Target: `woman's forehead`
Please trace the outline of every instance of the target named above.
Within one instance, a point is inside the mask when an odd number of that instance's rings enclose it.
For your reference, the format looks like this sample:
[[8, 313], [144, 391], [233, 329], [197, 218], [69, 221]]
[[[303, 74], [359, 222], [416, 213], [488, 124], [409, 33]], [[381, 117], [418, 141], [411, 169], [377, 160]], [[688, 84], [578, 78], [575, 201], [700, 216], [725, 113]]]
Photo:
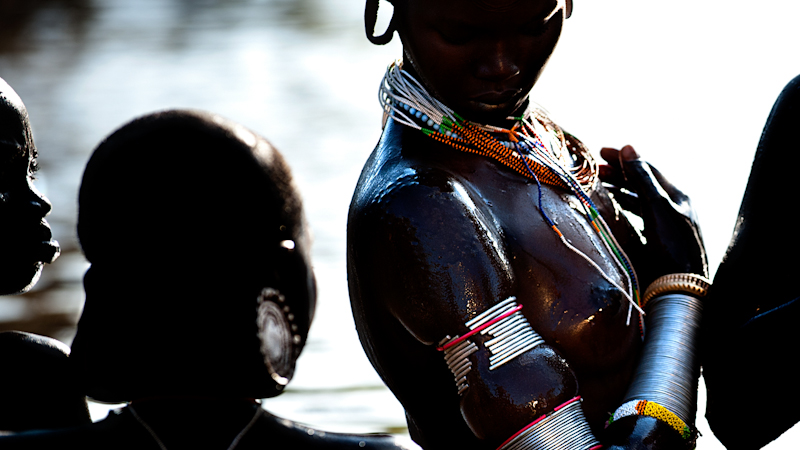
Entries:
[[511, 10], [516, 4], [526, 1], [527, 0], [472, 0], [479, 8], [494, 12], [503, 12]]

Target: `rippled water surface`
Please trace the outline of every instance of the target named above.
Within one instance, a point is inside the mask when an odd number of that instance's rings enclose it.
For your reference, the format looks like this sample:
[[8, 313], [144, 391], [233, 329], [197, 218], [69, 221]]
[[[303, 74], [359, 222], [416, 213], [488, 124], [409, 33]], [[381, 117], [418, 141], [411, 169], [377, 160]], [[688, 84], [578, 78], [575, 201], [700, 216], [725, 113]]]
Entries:
[[[376, 88], [387, 63], [401, 54], [398, 40], [385, 47], [371, 46], [363, 36], [363, 3], [353, 0], [44, 0], [25, 2], [0, 1], [0, 75], [14, 87], [28, 107], [43, 170], [37, 184], [55, 204], [49, 220], [65, 252], [46, 272], [34, 293], [0, 298], [1, 326], [51, 335], [70, 343], [82, 303], [81, 278], [86, 266], [74, 236], [77, 188], [84, 165], [96, 143], [119, 126], [140, 114], [171, 107], [201, 108], [224, 115], [267, 137], [282, 151], [293, 168], [315, 235], [314, 260], [320, 288], [317, 318], [289, 392], [264, 404], [275, 413], [333, 431], [386, 431], [405, 434], [402, 410], [372, 370], [358, 343], [349, 307], [344, 260], [346, 213], [359, 171], [381, 131]], [[794, 22], [800, 9], [793, 1], [764, 0], [756, 11], [749, 1], [692, 2], [683, 0], [651, 6], [635, 0], [612, 0], [605, 2], [578, 2], [555, 55], [533, 94], [561, 123], [596, 151], [601, 147], [632, 144], [695, 200], [713, 268], [717, 265], [728, 241], [763, 122], [782, 86], [800, 71], [797, 49], [800, 33]], [[768, 448], [795, 448], [799, 434], [794, 430]], [[722, 448], [706, 428], [698, 449]], [[105, 408], [95, 407], [92, 413], [103, 416]]]

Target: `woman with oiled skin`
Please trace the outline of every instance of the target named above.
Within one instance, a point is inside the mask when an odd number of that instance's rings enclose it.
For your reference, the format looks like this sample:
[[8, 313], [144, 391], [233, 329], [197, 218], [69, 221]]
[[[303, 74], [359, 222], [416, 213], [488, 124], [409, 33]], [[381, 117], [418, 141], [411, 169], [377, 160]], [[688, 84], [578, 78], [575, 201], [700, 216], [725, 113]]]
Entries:
[[[380, 141], [365, 166], [352, 200], [348, 226], [348, 268], [351, 302], [362, 345], [380, 375], [405, 408], [411, 436], [425, 448], [499, 448], [516, 444], [510, 438], [534, 440], [552, 431], [575, 448], [666, 448], [691, 447], [693, 438], [649, 413], [619, 413], [643, 350], [640, 316], [634, 306], [637, 284], [642, 291], [658, 277], [679, 272], [707, 277], [705, 254], [689, 201], [629, 147], [601, 151], [609, 165], [597, 168], [583, 145], [529, 105], [528, 94], [553, 51], [572, 8], [571, 0], [394, 0], [394, 16], [386, 36], [372, 37], [377, 2], [367, 1], [367, 32], [374, 44], [386, 43], [396, 28], [403, 44], [403, 61], [388, 68], [382, 87], [386, 124]], [[534, 159], [519, 158], [521, 139], [568, 164], [584, 164], [580, 190], [546, 180], [553, 173], [533, 170]], [[520, 352], [492, 360], [494, 340], [504, 339], [489, 328], [512, 317], [531, 326], [517, 337], [535, 342], [522, 348], [516, 341], [505, 343]], [[582, 203], [592, 203], [615, 239], [609, 246], [583, 213]], [[621, 191], [616, 202], [596, 176], [639, 193], [639, 204], [631, 206]], [[645, 245], [620, 211], [622, 202], [644, 218]], [[694, 422], [694, 399], [683, 422]], [[603, 425], [613, 412], [618, 419], [606, 429]], [[508, 313], [497, 314], [495, 308], [510, 308]], [[683, 382], [696, 383], [696, 373]], [[562, 425], [542, 425], [566, 419]]]

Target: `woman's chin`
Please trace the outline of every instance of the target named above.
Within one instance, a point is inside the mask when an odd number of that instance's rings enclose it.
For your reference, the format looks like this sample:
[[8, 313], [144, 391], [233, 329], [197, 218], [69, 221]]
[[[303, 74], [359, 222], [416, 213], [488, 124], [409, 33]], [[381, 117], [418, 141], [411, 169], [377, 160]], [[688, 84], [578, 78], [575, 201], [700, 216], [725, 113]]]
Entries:
[[515, 99], [500, 103], [491, 103], [472, 100], [465, 102], [463, 109], [456, 111], [467, 119], [474, 122], [480, 123], [497, 124], [506, 121], [511, 116], [520, 114], [521, 106], [525, 103], [525, 99], [520, 100]]
[[41, 242], [37, 249], [35, 256], [38, 261], [45, 263], [51, 263], [55, 261], [60, 254], [61, 250], [59, 243], [55, 240], [51, 239], [52, 240]]
[[4, 276], [0, 282], [0, 295], [22, 294], [30, 290], [38, 281], [41, 275], [44, 263], [39, 261], [22, 267], [16, 267], [12, 269], [3, 269]]
[[54, 262], [60, 254], [61, 249], [57, 241], [50, 239], [39, 242], [34, 245], [22, 245], [5, 249], [3, 257], [0, 261], [0, 272], [2, 276], [0, 280], [0, 295], [17, 294], [29, 291], [37, 282], [41, 275], [44, 265]]

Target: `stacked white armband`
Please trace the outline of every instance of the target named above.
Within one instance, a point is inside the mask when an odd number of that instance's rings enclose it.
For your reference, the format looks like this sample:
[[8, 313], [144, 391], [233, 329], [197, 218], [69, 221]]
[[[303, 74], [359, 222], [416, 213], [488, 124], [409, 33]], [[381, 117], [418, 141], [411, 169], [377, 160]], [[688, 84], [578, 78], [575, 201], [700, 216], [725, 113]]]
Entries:
[[487, 335], [491, 338], [484, 343], [490, 353], [489, 370], [494, 370], [544, 342], [544, 341], [532, 328], [525, 317], [519, 312], [522, 307], [515, 302], [516, 298], [512, 296], [494, 306], [464, 324], [471, 330], [462, 336], [451, 337], [447, 336], [441, 341], [438, 350], [443, 351], [445, 360], [449, 368], [454, 375], [459, 394], [463, 394], [468, 387], [466, 376], [471, 369], [472, 364], [467, 358], [478, 350], [477, 345], [468, 338], [477, 334]]

